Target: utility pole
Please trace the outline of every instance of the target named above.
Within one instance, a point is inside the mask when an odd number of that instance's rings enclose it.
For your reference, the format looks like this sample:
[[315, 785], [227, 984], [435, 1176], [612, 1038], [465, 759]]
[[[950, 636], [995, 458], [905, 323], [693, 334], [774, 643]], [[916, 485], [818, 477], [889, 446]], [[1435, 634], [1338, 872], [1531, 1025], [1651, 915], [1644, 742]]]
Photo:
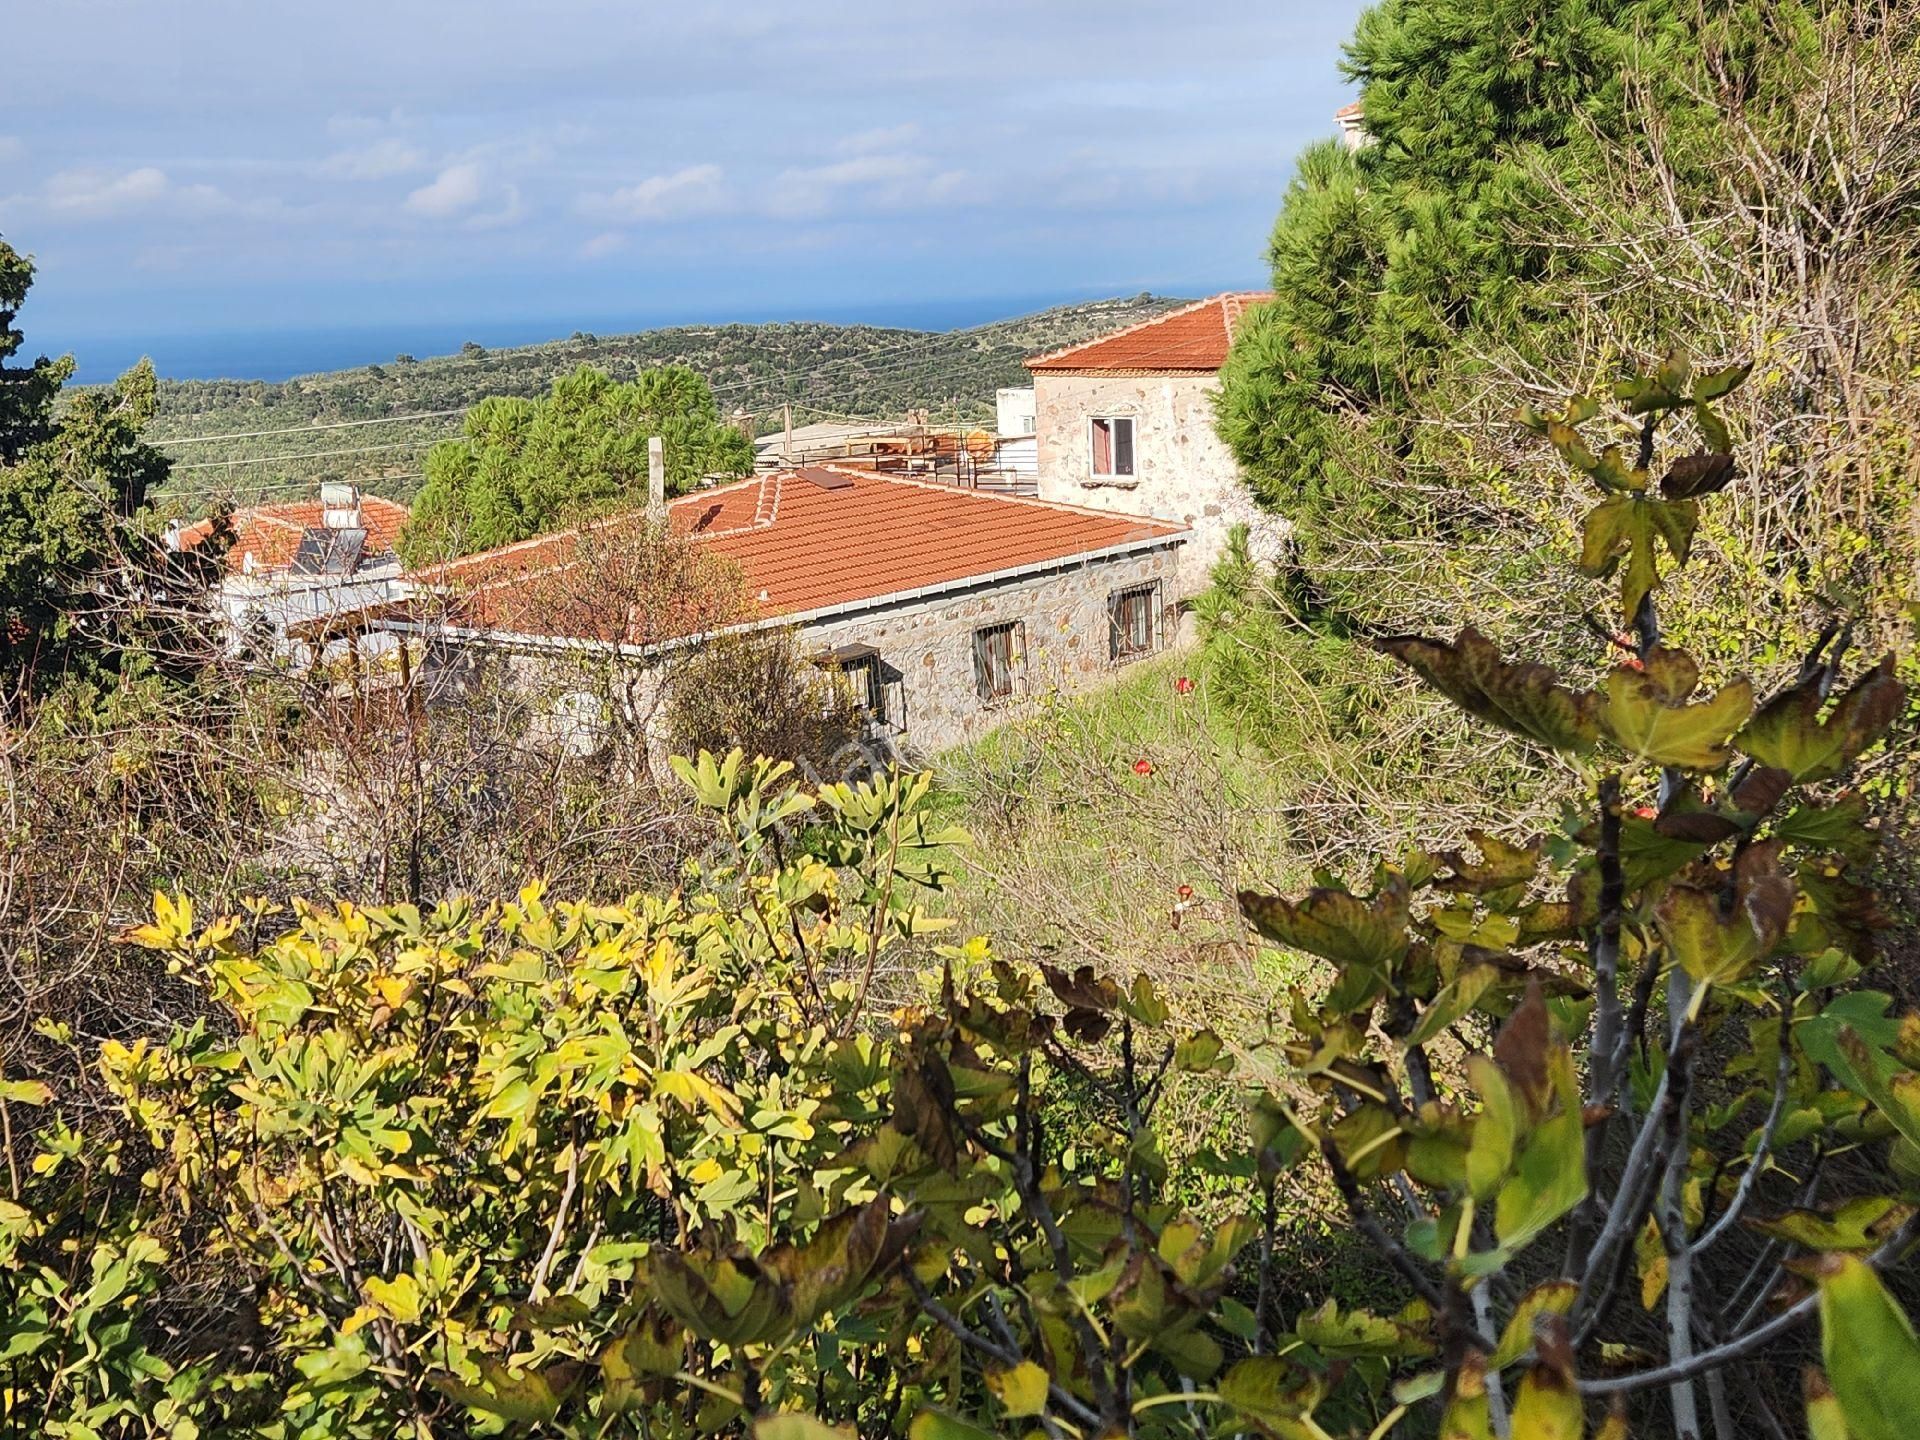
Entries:
[[782, 464], [784, 468], [792, 467], [793, 431], [791, 403], [783, 403], [783, 431]]
[[664, 447], [663, 437], [656, 435], [648, 438], [648, 494], [647, 511], [649, 519], [653, 521], [665, 520], [666, 512]]

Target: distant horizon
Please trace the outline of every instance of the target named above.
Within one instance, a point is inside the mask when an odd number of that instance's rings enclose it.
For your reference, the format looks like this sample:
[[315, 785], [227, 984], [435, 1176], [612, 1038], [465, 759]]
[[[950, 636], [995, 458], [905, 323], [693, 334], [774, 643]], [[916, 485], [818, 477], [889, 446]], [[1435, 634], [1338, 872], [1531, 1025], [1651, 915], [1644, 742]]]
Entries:
[[943, 327], [1093, 295], [1259, 284], [1274, 216], [1307, 146], [1338, 144], [1336, 113], [1358, 93], [1340, 58], [1366, 0], [1308, 6], [1019, 4], [913, 7], [833, 0], [801, 9], [767, 0], [661, 9], [588, 0], [539, 10], [477, 0], [459, 10], [341, 0], [294, 42], [276, 7], [90, 0], [22, 10], [7, 37], [34, 64], [15, 67], [0, 128], [0, 237], [37, 267], [22, 321], [36, 350], [75, 353], [87, 381], [103, 380], [148, 351], [171, 378], [266, 379], [478, 343], [493, 345], [689, 320], [854, 319]]
[[302, 376], [391, 364], [401, 353], [422, 361], [454, 355], [468, 342], [503, 351], [559, 341], [581, 332], [610, 337], [654, 330], [709, 325], [815, 323], [940, 332], [969, 329], [1061, 307], [1149, 293], [1184, 299], [1249, 286], [1242, 281], [1218, 280], [1121, 291], [1112, 289], [861, 302], [829, 301], [785, 307], [665, 308], [592, 317], [574, 313], [467, 320], [428, 319], [333, 326], [263, 326], [128, 334], [72, 332], [59, 339], [31, 324], [31, 305], [17, 322], [27, 338], [20, 357], [74, 355], [77, 384], [107, 384], [143, 358], [151, 358], [162, 380], [279, 383]]

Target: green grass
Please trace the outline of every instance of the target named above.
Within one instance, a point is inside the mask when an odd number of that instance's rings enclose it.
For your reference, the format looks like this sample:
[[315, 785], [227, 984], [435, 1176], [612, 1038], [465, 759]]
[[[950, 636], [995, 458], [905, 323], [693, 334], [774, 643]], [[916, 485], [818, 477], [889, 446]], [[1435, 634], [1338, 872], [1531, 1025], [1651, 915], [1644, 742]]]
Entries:
[[[1295, 980], [1294, 966], [1263, 957], [1233, 898], [1242, 886], [1287, 889], [1306, 880], [1286, 848], [1287, 783], [1283, 765], [1241, 735], [1207, 679], [1200, 651], [1189, 650], [1139, 664], [1108, 688], [1071, 698], [1053, 698], [973, 744], [947, 753], [935, 764], [945, 818], [968, 829], [974, 842], [956, 851], [957, 882], [946, 907], [968, 930], [989, 935], [1000, 954], [1072, 966], [1087, 964], [1124, 980], [1144, 970], [1162, 984], [1177, 1005], [1224, 1029], [1232, 1015], [1248, 1023]], [[1184, 675], [1194, 682], [1187, 694], [1175, 683]]]

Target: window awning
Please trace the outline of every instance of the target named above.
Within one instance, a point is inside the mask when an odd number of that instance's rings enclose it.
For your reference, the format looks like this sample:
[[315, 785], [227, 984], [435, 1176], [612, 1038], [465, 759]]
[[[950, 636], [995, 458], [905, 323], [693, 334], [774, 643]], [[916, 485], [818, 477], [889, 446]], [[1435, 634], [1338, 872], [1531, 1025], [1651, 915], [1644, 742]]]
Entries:
[[864, 644], [849, 644], [820, 652], [813, 657], [813, 663], [821, 665], [841, 665], [877, 657], [880, 653], [875, 646]]

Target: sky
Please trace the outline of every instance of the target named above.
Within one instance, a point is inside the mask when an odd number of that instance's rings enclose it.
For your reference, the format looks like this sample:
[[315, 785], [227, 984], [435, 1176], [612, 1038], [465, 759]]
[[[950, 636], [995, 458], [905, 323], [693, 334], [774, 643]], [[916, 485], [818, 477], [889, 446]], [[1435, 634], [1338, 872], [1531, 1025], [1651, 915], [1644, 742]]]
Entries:
[[964, 3], [714, 0], [335, 0], [303, 7], [262, 0], [59, 0], [8, 16], [8, 102], [0, 108], [0, 236], [36, 257], [39, 278], [20, 319], [33, 349], [126, 352], [184, 336], [241, 337], [294, 331], [620, 328], [622, 321], [962, 314], [1143, 290], [1186, 295], [1263, 283], [1262, 249], [1297, 151], [1333, 131], [1331, 114], [1352, 95], [1337, 66], [1358, 0], [968, 0]]

